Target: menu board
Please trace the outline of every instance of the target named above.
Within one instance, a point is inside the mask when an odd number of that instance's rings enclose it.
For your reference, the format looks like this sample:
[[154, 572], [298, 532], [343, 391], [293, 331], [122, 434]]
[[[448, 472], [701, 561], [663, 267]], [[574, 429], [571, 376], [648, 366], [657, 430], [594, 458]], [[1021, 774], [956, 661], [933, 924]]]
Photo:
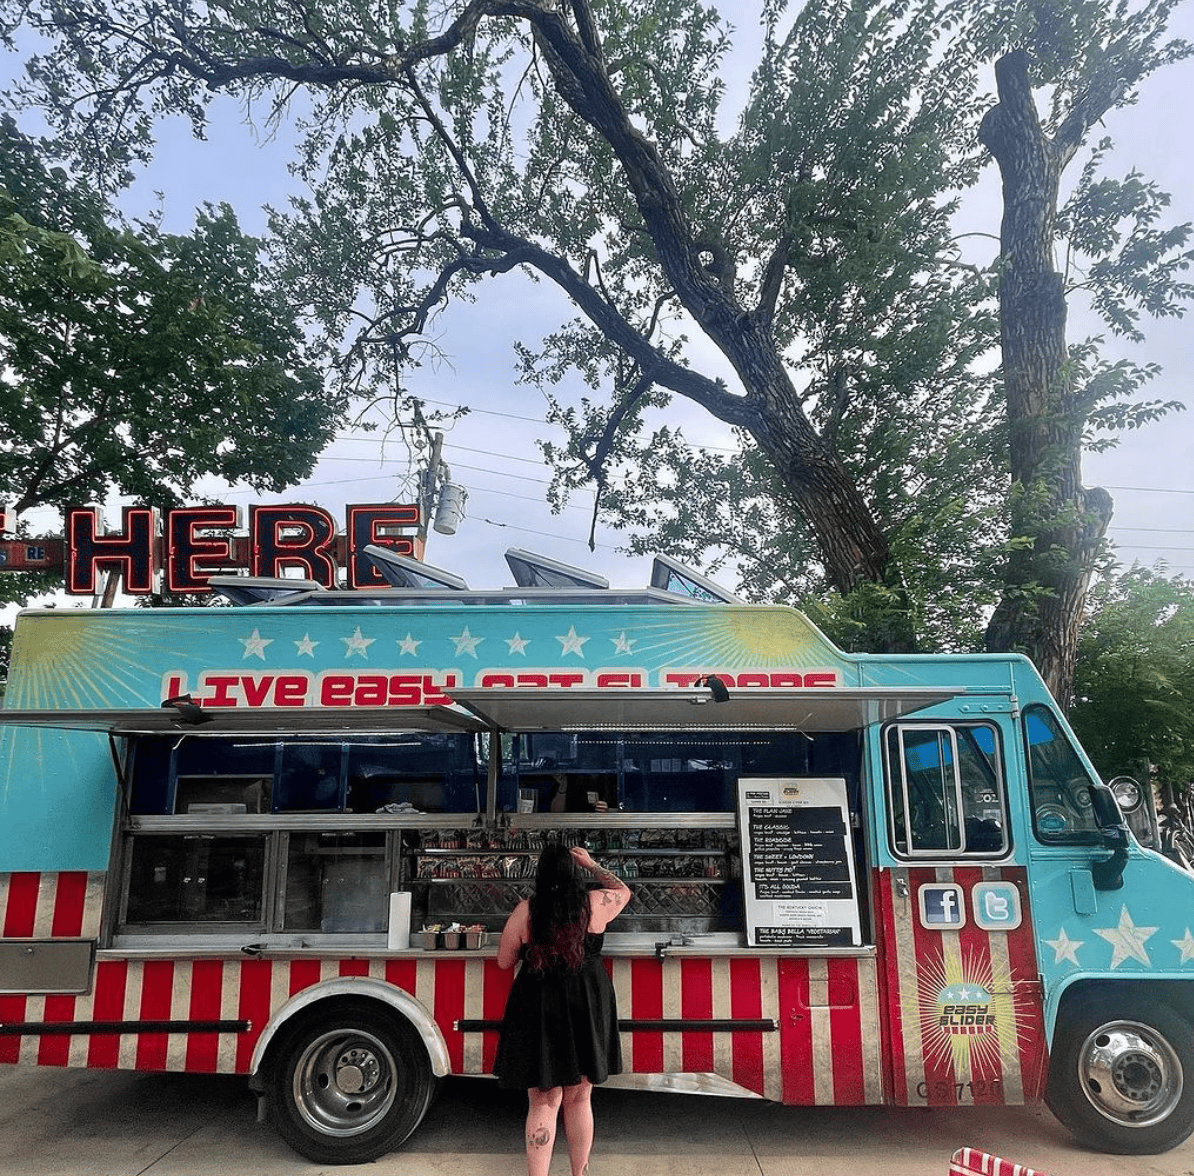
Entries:
[[738, 788], [738, 817], [742, 851], [745, 921], [748, 945], [761, 947], [861, 945], [861, 926], [854, 864], [853, 837], [844, 778], [740, 778]]

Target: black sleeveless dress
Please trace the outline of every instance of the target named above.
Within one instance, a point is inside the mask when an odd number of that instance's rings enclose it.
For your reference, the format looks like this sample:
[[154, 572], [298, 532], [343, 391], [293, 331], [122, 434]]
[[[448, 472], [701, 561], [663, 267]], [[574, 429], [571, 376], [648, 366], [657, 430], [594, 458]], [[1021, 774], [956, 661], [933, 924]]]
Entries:
[[494, 1068], [500, 1086], [512, 1089], [543, 1089], [575, 1085], [585, 1078], [596, 1085], [622, 1070], [615, 992], [601, 960], [603, 934], [586, 934], [583, 965], [575, 973], [557, 968], [540, 974], [529, 967], [524, 956], [507, 1001]]

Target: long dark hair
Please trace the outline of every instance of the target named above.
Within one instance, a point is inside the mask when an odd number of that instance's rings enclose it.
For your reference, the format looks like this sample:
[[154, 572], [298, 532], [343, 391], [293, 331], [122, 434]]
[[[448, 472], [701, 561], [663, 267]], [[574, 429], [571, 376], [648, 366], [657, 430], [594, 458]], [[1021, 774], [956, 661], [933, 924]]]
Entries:
[[545, 847], [538, 860], [535, 893], [530, 899], [530, 941], [527, 954], [528, 966], [540, 972], [556, 969], [574, 971], [580, 968], [584, 957], [584, 940], [589, 918], [588, 888], [568, 848], [554, 841]]

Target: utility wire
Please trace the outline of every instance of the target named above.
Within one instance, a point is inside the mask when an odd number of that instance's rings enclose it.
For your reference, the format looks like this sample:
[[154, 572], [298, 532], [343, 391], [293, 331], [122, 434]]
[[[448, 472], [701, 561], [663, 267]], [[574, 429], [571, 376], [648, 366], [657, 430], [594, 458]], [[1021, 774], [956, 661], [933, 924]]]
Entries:
[[1129, 486], [1121, 486], [1107, 485], [1102, 488], [1110, 490], [1150, 493], [1168, 493], [1177, 494], [1194, 495], [1194, 489], [1178, 488], [1147, 487]]
[[1188, 534], [1192, 533], [1191, 528], [1172, 528], [1138, 527], [1112, 524], [1109, 528], [1110, 530], [1157, 533]]
[[[590, 547], [588, 539], [576, 539], [557, 533], [549, 533], [516, 526], [482, 517], [473, 517], [469, 520], [479, 522], [495, 527], [548, 538], [556, 542], [564, 542], [581, 544], [586, 548]], [[611, 551], [619, 550], [612, 544], [595, 543], [596, 547]]]

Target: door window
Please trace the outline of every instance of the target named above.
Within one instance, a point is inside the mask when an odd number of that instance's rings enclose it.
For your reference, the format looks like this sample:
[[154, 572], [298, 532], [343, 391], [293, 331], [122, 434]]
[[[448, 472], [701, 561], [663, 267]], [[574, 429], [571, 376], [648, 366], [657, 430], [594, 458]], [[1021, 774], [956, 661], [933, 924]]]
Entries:
[[890, 820], [889, 835], [894, 854], [906, 858], [1001, 857], [1009, 850], [1001, 750], [997, 729], [987, 724], [894, 724], [886, 730], [884, 746]]

